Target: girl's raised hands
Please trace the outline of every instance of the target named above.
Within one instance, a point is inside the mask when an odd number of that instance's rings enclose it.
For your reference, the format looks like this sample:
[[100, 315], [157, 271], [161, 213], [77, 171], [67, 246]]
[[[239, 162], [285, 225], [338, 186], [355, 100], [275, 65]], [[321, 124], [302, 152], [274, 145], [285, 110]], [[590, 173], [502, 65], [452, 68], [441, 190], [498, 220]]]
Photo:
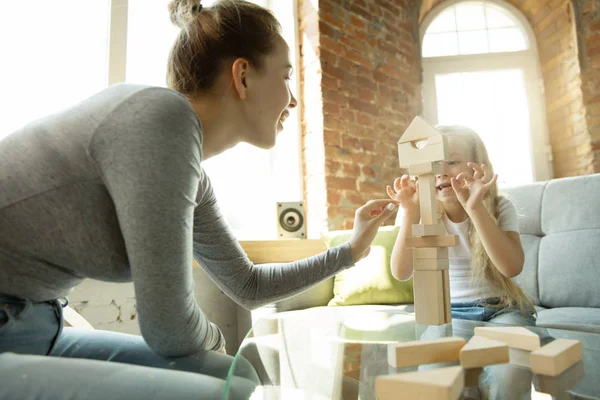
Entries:
[[497, 174], [492, 175], [485, 164], [478, 165], [470, 161], [467, 166], [473, 170], [473, 173], [463, 172], [459, 174], [456, 178], [451, 178], [451, 185], [461, 204], [468, 213], [474, 210], [481, 205], [485, 195], [496, 183], [498, 176]]
[[411, 180], [408, 175], [404, 175], [401, 177], [396, 178], [393, 184], [393, 188], [389, 185], [386, 187], [388, 196], [394, 201], [398, 202], [399, 206], [405, 210], [418, 210], [419, 204], [418, 186], [415, 181]]

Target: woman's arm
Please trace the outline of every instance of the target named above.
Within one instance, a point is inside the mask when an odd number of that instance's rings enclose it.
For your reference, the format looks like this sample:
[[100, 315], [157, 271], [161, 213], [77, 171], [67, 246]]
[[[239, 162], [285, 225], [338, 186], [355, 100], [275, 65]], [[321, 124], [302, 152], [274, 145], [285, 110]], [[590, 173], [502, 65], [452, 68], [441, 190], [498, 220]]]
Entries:
[[[251, 309], [282, 300], [304, 291], [316, 284], [333, 276], [345, 269], [354, 265], [351, 246], [352, 238], [349, 243], [331, 248], [320, 254], [296, 262], [259, 265], [254, 265], [248, 258], [228, 226], [219, 210], [209, 178], [202, 171], [198, 202], [194, 215], [194, 257], [220, 289], [236, 302], [246, 308]], [[364, 235], [365, 231], [377, 228], [385, 218], [392, 214], [392, 210], [386, 208], [377, 217], [361, 217], [360, 221], [355, 219], [355, 234], [357, 225], [364, 225], [359, 236], [363, 240], [367, 240], [367, 249], [372, 240], [368, 240], [369, 234]], [[358, 210], [368, 210], [367, 205]]]
[[89, 153], [112, 199], [121, 229], [114, 235], [121, 235], [125, 245], [135, 291], [137, 312], [142, 335], [151, 348], [159, 354], [166, 356], [185, 356], [204, 350], [216, 350], [224, 347], [225, 341], [219, 329], [207, 319], [196, 303], [192, 273], [193, 216], [200, 175], [201, 147], [201, 131], [197, 117], [186, 100], [175, 92], [159, 88], [150, 88], [137, 91], [121, 102], [98, 128], [89, 144]]

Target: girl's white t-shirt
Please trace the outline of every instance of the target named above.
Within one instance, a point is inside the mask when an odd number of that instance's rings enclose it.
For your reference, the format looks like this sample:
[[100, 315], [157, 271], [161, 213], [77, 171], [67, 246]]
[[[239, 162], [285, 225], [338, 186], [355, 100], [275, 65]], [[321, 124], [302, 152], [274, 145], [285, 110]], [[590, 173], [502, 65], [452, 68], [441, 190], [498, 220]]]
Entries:
[[[448, 248], [449, 270], [451, 298], [451, 302], [462, 302], [475, 301], [481, 299], [493, 297], [499, 297], [500, 291], [489, 282], [485, 281], [478, 283], [471, 282], [471, 253], [468, 238], [468, 233], [471, 222], [470, 218], [460, 223], [454, 223], [444, 214], [443, 221], [449, 235], [458, 235], [459, 243], [457, 246]], [[499, 202], [499, 213], [498, 224], [501, 230], [506, 232], [510, 231], [515, 232], [519, 232], [518, 219], [515, 207], [507, 198], [500, 197]]]

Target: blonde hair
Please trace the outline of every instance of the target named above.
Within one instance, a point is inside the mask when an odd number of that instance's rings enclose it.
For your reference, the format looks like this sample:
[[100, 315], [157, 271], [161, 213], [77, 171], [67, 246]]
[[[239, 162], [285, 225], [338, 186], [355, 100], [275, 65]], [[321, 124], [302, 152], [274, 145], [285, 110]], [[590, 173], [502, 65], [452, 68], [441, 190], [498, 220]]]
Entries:
[[[485, 305], [500, 308], [512, 308], [516, 307], [525, 312], [531, 312], [535, 313], [534, 302], [512, 279], [505, 276], [494, 266], [479, 237], [473, 224], [470, 224], [468, 235], [471, 252], [471, 278], [473, 283], [480, 284], [485, 280], [500, 290], [500, 301], [497, 305], [489, 304]], [[486, 147], [477, 133], [468, 127], [455, 125], [453, 126], [440, 126], [436, 127], [445, 137], [458, 139], [472, 151], [472, 161], [479, 165], [485, 164], [493, 176], [494, 170], [489, 158]], [[499, 201], [498, 188], [495, 184], [485, 195], [483, 201], [484, 206], [494, 221], [498, 223], [499, 211]]]
[[237, 58], [244, 58], [259, 70], [263, 68], [263, 58], [274, 50], [281, 27], [274, 15], [267, 9], [253, 3], [241, 0], [221, 0], [208, 7], [203, 7], [200, 0], [172, 0], [168, 6], [171, 22], [181, 29], [171, 49], [168, 60], [167, 83], [169, 87], [191, 98], [201, 92], [212, 88], [221, 72]]

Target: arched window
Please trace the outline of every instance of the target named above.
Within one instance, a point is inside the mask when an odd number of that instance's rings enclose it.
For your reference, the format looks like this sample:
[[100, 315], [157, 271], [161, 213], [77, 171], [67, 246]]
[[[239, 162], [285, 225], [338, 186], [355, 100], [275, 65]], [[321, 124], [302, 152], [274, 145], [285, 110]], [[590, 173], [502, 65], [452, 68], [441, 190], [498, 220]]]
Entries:
[[477, 131], [484, 141], [501, 184], [516, 184], [552, 178], [550, 153], [543, 97], [543, 88], [533, 32], [526, 19], [515, 8], [504, 2], [488, 0], [474, 1], [470, 0], [454, 1], [450, 0], [433, 9], [423, 21], [421, 26], [422, 48], [424, 115], [431, 123], [447, 125], [456, 124], [466, 125]]

